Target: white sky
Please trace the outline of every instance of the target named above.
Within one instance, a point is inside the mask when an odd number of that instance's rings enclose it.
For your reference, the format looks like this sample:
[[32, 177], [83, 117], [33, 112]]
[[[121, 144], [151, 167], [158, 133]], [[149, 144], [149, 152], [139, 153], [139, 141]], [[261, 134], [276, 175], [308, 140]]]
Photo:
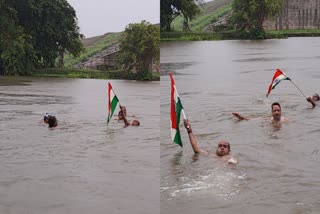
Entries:
[[76, 14], [78, 19], [78, 24], [80, 28], [80, 33], [84, 34], [86, 38], [95, 36], [102, 35], [109, 32], [119, 32], [124, 31], [126, 26], [131, 23], [140, 23], [143, 19], [153, 24], [160, 23], [160, 0], [67, 0], [70, 5], [76, 10]]

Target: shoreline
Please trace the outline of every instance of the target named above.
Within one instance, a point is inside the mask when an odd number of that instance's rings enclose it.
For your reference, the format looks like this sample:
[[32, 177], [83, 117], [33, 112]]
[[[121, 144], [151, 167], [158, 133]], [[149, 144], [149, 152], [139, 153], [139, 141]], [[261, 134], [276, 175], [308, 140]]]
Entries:
[[[149, 77], [149, 79], [141, 80], [136, 79], [136, 75], [132, 73], [131, 74], [127, 74], [126, 72], [118, 70], [109, 70], [105, 71], [101, 70], [86, 69], [64, 68], [51, 68], [49, 69], [39, 69], [33, 70], [31, 74], [27, 76], [18, 76], [19, 77], [31, 77], [64, 78], [70, 78], [93, 79], [113, 79], [126, 80], [149, 81], [160, 81], [160, 72], [152, 72], [152, 77]], [[9, 76], [1, 75], [1, 77], [8, 77], [13, 78], [17, 76], [14, 76]]]
[[[240, 34], [233, 31], [227, 31], [207, 32], [197, 31], [185, 32], [178, 31], [174, 32], [161, 32], [160, 37], [160, 41], [208, 41], [231, 40], [253, 40], [247, 38]], [[292, 37], [320, 37], [320, 29], [302, 29], [298, 30], [283, 30], [265, 31], [265, 38], [256, 39], [254, 40], [273, 39], [286, 39]]]

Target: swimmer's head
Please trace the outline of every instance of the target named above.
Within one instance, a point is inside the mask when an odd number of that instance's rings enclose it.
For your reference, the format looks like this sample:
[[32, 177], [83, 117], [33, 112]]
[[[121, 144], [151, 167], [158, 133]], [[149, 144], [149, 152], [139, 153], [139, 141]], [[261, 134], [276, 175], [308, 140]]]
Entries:
[[44, 120], [43, 118], [44, 122], [44, 123], [48, 123], [48, 121], [50, 114], [48, 113], [47, 112], [44, 116]]

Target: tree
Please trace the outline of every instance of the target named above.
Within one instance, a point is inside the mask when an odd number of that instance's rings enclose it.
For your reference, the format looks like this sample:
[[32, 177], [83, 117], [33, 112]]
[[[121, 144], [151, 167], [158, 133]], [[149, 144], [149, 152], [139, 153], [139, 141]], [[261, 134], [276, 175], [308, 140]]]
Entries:
[[184, 19], [184, 28], [183, 26], [184, 31], [186, 31], [190, 30], [189, 25], [189, 20], [193, 19], [194, 17], [200, 13], [200, 11], [199, 4], [203, 4], [203, 0], [160, 0], [160, 18], [161, 30], [164, 31], [170, 32], [171, 30], [171, 24], [172, 22], [177, 16], [182, 15]]
[[180, 13], [176, 8], [175, 4], [175, 0], [160, 0], [160, 26], [162, 31], [165, 31], [170, 32], [171, 30], [171, 24], [174, 19], [178, 16], [180, 15]]
[[24, 28], [25, 32], [34, 38], [33, 42], [35, 47], [37, 57], [37, 61], [41, 67], [54, 67], [57, 57], [62, 55], [67, 51], [76, 56], [80, 54], [83, 49], [80, 39], [83, 37], [79, 32], [79, 28], [77, 25], [77, 20], [75, 11], [66, 0], [30, 0], [28, 1], [17, 1], [16, 7], [19, 21]]
[[34, 55], [34, 50], [30, 43], [31, 38], [23, 32], [23, 28], [18, 25], [17, 14], [13, 7], [14, 5], [12, 1], [0, 0], [0, 36], [1, 40], [0, 45], [0, 74], [5, 75], [10, 75], [27, 74], [31, 71], [33, 62]]
[[76, 56], [80, 54], [83, 49], [80, 39], [83, 37], [79, 32], [75, 10], [69, 4], [66, 0], [29, 0], [25, 1], [17, 0], [0, 0], [0, 34], [1, 38], [0, 47], [0, 70], [3, 74], [14, 75], [30, 73], [34, 67], [40, 67], [45, 68], [50, 67], [54, 67], [58, 56], [62, 57], [66, 51]]
[[201, 12], [200, 9], [197, 4], [196, 1], [192, 0], [184, 0], [182, 1], [181, 2], [181, 14], [182, 14], [184, 19], [183, 24], [183, 31], [190, 31], [189, 22], [189, 20], [191, 20], [197, 16], [195, 15], [197, 15]]
[[137, 75], [137, 79], [150, 79], [150, 75], [152, 71], [152, 63], [157, 60], [159, 60], [160, 54], [160, 48], [159, 44], [160, 32], [158, 26], [152, 25], [146, 21], [142, 21], [141, 23], [131, 24], [128, 25], [125, 30], [124, 35], [120, 42], [120, 50], [121, 48], [119, 59], [120, 62], [123, 66], [124, 70], [129, 73], [135, 71]]
[[232, 7], [233, 7], [233, 12], [230, 21], [237, 31], [244, 33], [251, 34], [254, 39], [261, 36], [263, 37], [265, 32], [262, 25], [265, 19], [272, 17], [278, 14], [280, 11], [284, 2], [283, 0], [234, 0]]

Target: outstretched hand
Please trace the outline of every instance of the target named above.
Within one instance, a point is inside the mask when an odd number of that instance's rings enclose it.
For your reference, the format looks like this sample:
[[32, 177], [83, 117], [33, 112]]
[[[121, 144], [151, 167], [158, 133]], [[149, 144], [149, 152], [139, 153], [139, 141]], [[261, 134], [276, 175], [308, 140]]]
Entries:
[[240, 120], [243, 120], [244, 119], [239, 113], [235, 112], [233, 112], [232, 115], [236, 117]]
[[313, 108], [317, 105], [316, 104], [312, 99], [311, 97], [308, 97], [306, 100], [312, 104], [312, 108]]
[[184, 119], [183, 122], [184, 120], [184, 125], [188, 132], [192, 132], [191, 124], [188, 119]]

